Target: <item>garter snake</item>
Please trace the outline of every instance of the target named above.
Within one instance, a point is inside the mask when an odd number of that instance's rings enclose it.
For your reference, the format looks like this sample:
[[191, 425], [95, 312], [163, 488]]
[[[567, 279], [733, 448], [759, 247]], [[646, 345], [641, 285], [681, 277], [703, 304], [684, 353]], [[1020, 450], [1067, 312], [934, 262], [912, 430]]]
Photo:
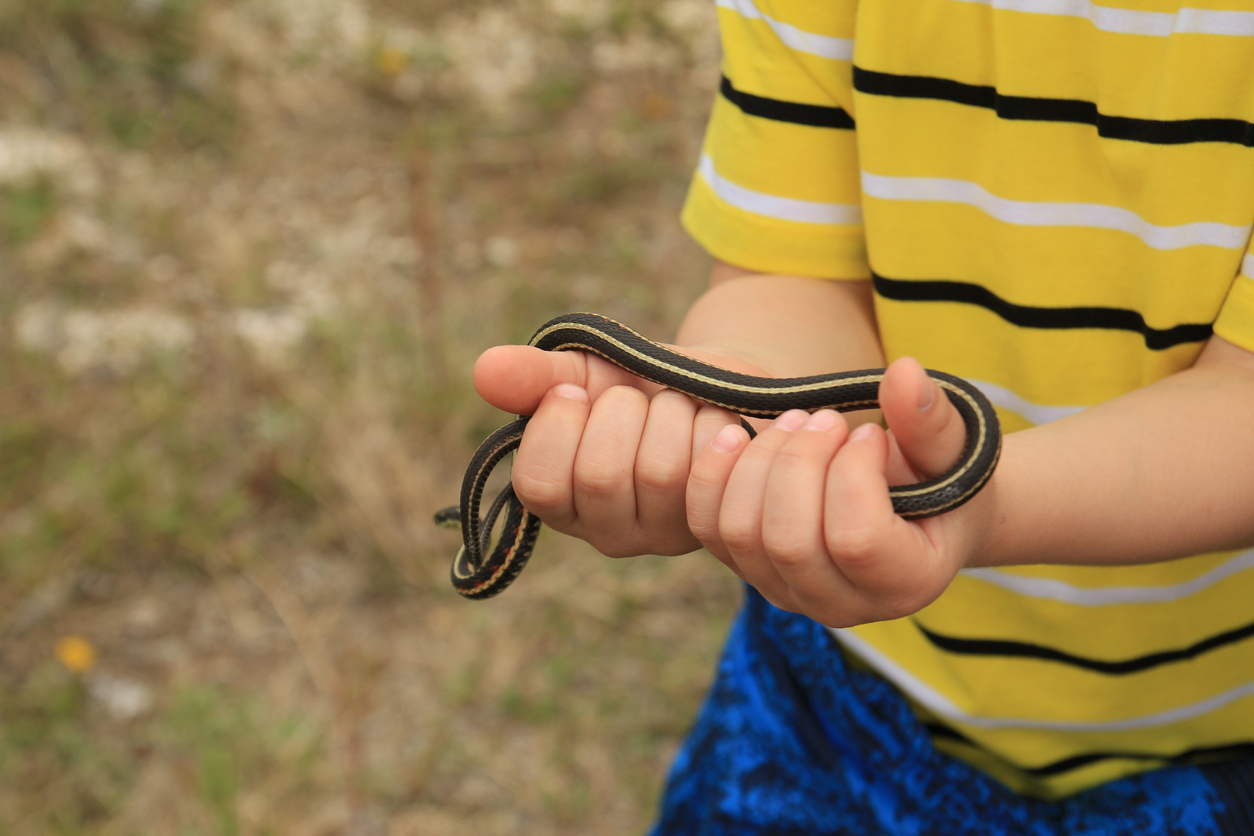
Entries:
[[[878, 391], [885, 369], [870, 369], [796, 378], [760, 378], [729, 371], [677, 353], [604, 316], [577, 312], [556, 318], [538, 329], [528, 345], [551, 351], [577, 350], [593, 353], [641, 378], [746, 417], [772, 418], [792, 409], [853, 411], [878, 407]], [[519, 446], [528, 418], [522, 417], [491, 434], [474, 454], [463, 481], [459, 505], [436, 513], [436, 523], [462, 527], [463, 545], [451, 568], [452, 585], [465, 597], [477, 599], [495, 596], [514, 581], [532, 553], [541, 521], [525, 509], [508, 485], [480, 519], [480, 508], [486, 481], [499, 462]], [[926, 371], [958, 410], [966, 429], [966, 445], [956, 464], [943, 475], [914, 484], [889, 487], [894, 512], [905, 518], [922, 518], [941, 514], [965, 503], [981, 489], [992, 473], [1000, 454], [1001, 436], [997, 416], [985, 396], [965, 380], [942, 372]], [[504, 529], [496, 547], [489, 552], [491, 533], [501, 511], [506, 511]]]

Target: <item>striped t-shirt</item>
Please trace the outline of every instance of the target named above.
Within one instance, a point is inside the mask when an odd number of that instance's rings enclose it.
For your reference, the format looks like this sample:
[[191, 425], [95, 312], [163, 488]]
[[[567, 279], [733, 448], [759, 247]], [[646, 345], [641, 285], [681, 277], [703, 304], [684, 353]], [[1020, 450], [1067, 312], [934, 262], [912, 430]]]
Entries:
[[[907, 354], [976, 383], [996, 405], [1006, 432], [1059, 419], [1190, 366], [1211, 333], [1254, 351], [1254, 257], [1249, 251], [1254, 215], [1254, 1], [1208, 0], [1189, 8], [1169, 0], [863, 0], [718, 0], [725, 75], [683, 218], [689, 231], [717, 258], [752, 270], [871, 281], [887, 360]], [[899, 686], [934, 730], [935, 743], [1023, 792], [1054, 798], [1130, 773], [1178, 762], [1254, 752], [1254, 555], [1254, 550], [1122, 568], [1035, 566], [964, 571], [936, 602], [912, 617], [834, 632], [844, 647]]]

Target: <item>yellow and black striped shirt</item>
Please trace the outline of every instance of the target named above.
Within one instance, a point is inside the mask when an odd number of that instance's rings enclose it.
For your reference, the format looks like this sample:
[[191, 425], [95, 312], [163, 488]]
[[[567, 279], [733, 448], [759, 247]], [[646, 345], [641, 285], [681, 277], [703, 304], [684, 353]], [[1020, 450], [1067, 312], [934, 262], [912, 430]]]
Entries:
[[[686, 228], [715, 256], [748, 269], [874, 282], [877, 315], [887, 358], [909, 355], [975, 382], [993, 401], [1008, 432], [1056, 420], [1190, 366], [1211, 333], [1254, 351], [1254, 1], [1208, 0], [1188, 8], [1170, 0], [892, 0], [718, 0], [725, 75], [684, 214]], [[939, 601], [910, 618], [834, 632], [843, 646], [899, 686], [931, 726], [937, 745], [1026, 793], [1056, 798], [1126, 774], [1179, 762], [1254, 752], [1254, 568], [1254, 550], [1122, 568], [1040, 566], [964, 571]]]

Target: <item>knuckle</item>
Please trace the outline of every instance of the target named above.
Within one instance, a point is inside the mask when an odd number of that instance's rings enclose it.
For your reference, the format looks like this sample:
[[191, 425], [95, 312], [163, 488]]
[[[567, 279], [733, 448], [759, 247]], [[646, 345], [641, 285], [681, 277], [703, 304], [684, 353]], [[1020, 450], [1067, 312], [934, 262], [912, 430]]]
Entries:
[[649, 404], [649, 398], [640, 390], [628, 385], [620, 384], [607, 389], [598, 400], [598, 404], [602, 409], [609, 408], [615, 411], [628, 410], [643, 414], [647, 411]]
[[808, 431], [803, 434], [799, 433], [790, 438], [775, 455], [776, 467], [801, 468], [816, 467], [816, 448], [821, 446], [822, 438], [820, 434]]
[[708, 462], [698, 458], [686, 477], [686, 490], [690, 505], [694, 499], [699, 498], [704, 499], [720, 495], [726, 476], [709, 466]]
[[825, 530], [825, 542], [829, 552], [843, 564], [854, 567], [870, 563], [877, 557], [880, 543], [878, 529], [866, 527], [856, 528], [836, 528]]
[[694, 401], [686, 395], [672, 389], [662, 389], [655, 394], [651, 401], [650, 408], [660, 408], [669, 411], [680, 411], [695, 414], [698, 409]]
[[613, 496], [617, 494], [630, 474], [630, 469], [624, 465], [622, 461], [608, 451], [606, 454], [582, 457], [577, 461], [574, 472], [574, 482], [577, 490], [586, 497], [595, 499]]
[[704, 508], [694, 504], [690, 497], [687, 506], [687, 522], [689, 531], [694, 538], [707, 547], [720, 543], [718, 522], [716, 514], [710, 513]]
[[672, 492], [684, 485], [688, 474], [677, 460], [672, 456], [665, 456], [642, 453], [635, 464], [634, 477], [637, 485], [647, 490], [662, 493]]
[[721, 519], [719, 523], [719, 538], [726, 548], [733, 554], [749, 554], [758, 551], [761, 544], [760, 534], [756, 526], [750, 523], [745, 517], [738, 516]]
[[537, 514], [543, 516], [545, 512], [564, 507], [569, 501], [571, 496], [569, 484], [553, 473], [542, 471], [525, 471], [520, 473], [516, 472], [513, 477], [513, 486], [519, 499], [525, 507]]
[[807, 471], [817, 470], [819, 466], [818, 458], [813, 455], [813, 451], [805, 448], [799, 444], [795, 445], [790, 444], [777, 451], [771, 466], [771, 474], [772, 480], [789, 484], [793, 484], [800, 478], [805, 478]]
[[768, 557], [781, 569], [795, 568], [808, 563], [813, 557], [815, 553], [811, 539], [802, 532], [789, 528], [781, 530], [767, 528], [763, 534], [763, 545]]

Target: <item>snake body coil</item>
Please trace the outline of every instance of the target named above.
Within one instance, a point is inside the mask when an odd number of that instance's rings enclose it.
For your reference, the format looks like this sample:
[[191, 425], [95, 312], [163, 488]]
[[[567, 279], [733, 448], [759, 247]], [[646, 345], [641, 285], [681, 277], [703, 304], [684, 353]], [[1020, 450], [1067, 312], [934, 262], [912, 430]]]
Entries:
[[[549, 351], [579, 350], [593, 353], [639, 377], [746, 417], [773, 418], [791, 409], [853, 411], [878, 407], [878, 391], [885, 369], [871, 369], [797, 378], [758, 378], [722, 369], [675, 352], [604, 316], [579, 312], [555, 318], [539, 329], [528, 344]], [[524, 416], [493, 433], [478, 449], [463, 480], [459, 506], [438, 512], [435, 520], [442, 525], [461, 525], [464, 544], [452, 565], [451, 578], [456, 591], [469, 598], [488, 598], [501, 592], [518, 576], [532, 553], [540, 525], [539, 519], [524, 508], [509, 485], [497, 498], [482, 521], [479, 515], [485, 483], [497, 464], [519, 446], [528, 419]], [[930, 369], [926, 373], [941, 387], [961, 416], [966, 429], [966, 443], [957, 463], [943, 475], [915, 484], [889, 487], [894, 511], [902, 517], [916, 519], [942, 514], [965, 503], [983, 487], [996, 467], [1002, 439], [997, 416], [985, 396], [964, 379]], [[504, 531], [496, 547], [489, 552], [491, 532], [500, 513], [507, 508]]]

